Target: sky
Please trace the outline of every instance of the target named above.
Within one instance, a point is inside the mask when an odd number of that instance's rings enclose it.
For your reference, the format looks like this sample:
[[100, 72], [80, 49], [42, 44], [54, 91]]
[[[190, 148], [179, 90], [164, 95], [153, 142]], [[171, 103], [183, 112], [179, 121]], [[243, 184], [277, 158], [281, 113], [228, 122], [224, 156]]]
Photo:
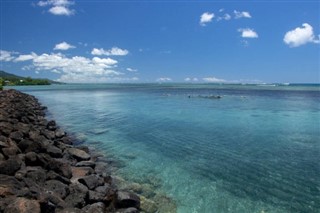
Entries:
[[148, 82], [226, 83], [320, 83], [320, 1], [297, 0], [243, 1], [229, 1], [169, 0], [129, 1], [115, 0], [111, 1], [101, 0], [45, 0], [39, 1], [19, 0], [0, 0], [0, 69], [17, 75], [44, 78], [70, 83], [90, 83], [123, 82], [133, 83]]

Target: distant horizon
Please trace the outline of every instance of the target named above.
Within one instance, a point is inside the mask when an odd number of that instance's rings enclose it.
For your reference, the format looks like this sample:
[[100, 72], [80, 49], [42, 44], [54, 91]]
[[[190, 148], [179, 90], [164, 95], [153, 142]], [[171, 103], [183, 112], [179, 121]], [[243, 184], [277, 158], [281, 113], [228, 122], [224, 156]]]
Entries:
[[246, 83], [255, 84], [281, 82], [320, 83], [320, 22], [319, 18], [320, 6], [318, 1], [268, 2], [251, 2], [243, 1], [235, 2], [157, 1], [116, 1], [98, 1], [91, 2], [72, 0], [27, 0], [22, 2], [8, 1], [0, 1], [1, 8], [0, 55], [0, 69], [18, 75], [42, 78], [68, 83], [132, 83], [155, 82], [216, 83], [237, 84]]

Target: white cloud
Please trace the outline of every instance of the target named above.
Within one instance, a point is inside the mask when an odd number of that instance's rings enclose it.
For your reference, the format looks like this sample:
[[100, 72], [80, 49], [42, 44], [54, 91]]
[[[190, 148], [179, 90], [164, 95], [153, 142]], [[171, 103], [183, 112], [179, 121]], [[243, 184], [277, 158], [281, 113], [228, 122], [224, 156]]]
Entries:
[[91, 51], [91, 54], [94, 55], [99, 55], [116, 56], [124, 56], [128, 54], [129, 52], [128, 50], [119, 48], [117, 47], [113, 47], [109, 50], [105, 50], [102, 48], [99, 49], [95, 48]]
[[200, 17], [200, 25], [202, 26], [206, 26], [207, 23], [211, 22], [214, 17], [214, 13], [204, 12], [206, 13], [203, 13]]
[[65, 42], [60, 43], [55, 45], [54, 50], [67, 50], [73, 48], [74, 48], [76, 47]]
[[252, 18], [249, 12], [245, 11], [242, 11], [242, 12], [234, 10], [235, 19], [246, 18]]
[[104, 58], [94, 57], [92, 60], [93, 63], [103, 65], [110, 66], [114, 65], [118, 63], [116, 60], [109, 58]]
[[202, 79], [204, 80], [202, 81], [213, 83], [222, 83], [226, 82], [226, 80], [217, 78], [215, 77], [207, 77]]
[[14, 56], [12, 56], [13, 52], [2, 50], [0, 50], [0, 61], [3, 61], [8, 62], [13, 60], [14, 58]]
[[161, 82], [165, 82], [172, 81], [172, 79], [168, 77], [163, 77], [159, 78], [155, 81]]
[[184, 79], [184, 81], [189, 82], [193, 81], [196, 82], [198, 81], [198, 78], [194, 78], [188, 77]]
[[319, 43], [320, 41], [320, 35], [318, 35], [318, 39], [316, 39], [313, 31], [313, 27], [307, 23], [303, 23], [305, 24], [302, 24], [302, 27], [298, 27], [292, 30], [287, 32], [284, 37], [283, 41], [288, 45], [291, 47], [296, 47], [309, 43]]
[[46, 1], [39, 1], [37, 5], [41, 7], [45, 7], [49, 6], [50, 8], [48, 11], [53, 14], [56, 15], [64, 15], [69, 16], [75, 14], [75, 10], [71, 9], [70, 10], [70, 6], [74, 4], [74, 2], [73, 1], [65, 0], [48, 0]]
[[227, 13], [222, 16], [220, 16], [216, 19], [218, 20], [216, 21], [225, 20], [227, 21], [231, 19], [231, 15], [230, 15]]
[[34, 59], [37, 55], [34, 53], [30, 53], [32, 54], [24, 55], [20, 55], [16, 58], [14, 60], [15, 62], [19, 62], [26, 61]]
[[69, 16], [74, 14], [74, 10], [70, 10], [69, 8], [62, 6], [55, 6], [51, 8], [50, 7], [49, 12], [55, 15], [64, 15]]
[[32, 66], [26, 66], [25, 69], [28, 70], [32, 69], [39, 72], [44, 71], [49, 71], [55, 73], [62, 74], [59, 79], [64, 82], [94, 82], [94, 78], [98, 83], [102, 79], [107, 80], [123, 74], [114, 70], [118, 62], [116, 60], [109, 58], [105, 58], [93, 57], [92, 59], [80, 56], [68, 57], [60, 53], [43, 54], [39, 55], [32, 53], [28, 55], [19, 55], [13, 62], [20, 62], [30, 60], [32, 61]]
[[241, 35], [241, 37], [246, 38], [258, 38], [258, 34], [252, 29], [248, 28], [242, 28], [238, 29], [238, 33], [239, 32], [243, 33]]
[[137, 72], [139, 70], [131, 68], [127, 68], [126, 70], [130, 72]]

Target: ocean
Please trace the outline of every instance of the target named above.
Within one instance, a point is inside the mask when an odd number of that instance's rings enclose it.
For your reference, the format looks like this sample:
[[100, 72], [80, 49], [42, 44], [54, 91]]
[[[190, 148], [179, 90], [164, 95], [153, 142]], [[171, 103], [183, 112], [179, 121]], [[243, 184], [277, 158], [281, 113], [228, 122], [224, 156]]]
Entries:
[[59, 125], [71, 134], [75, 135], [82, 143], [105, 155], [110, 166], [111, 172], [121, 187], [137, 191], [145, 197], [161, 205], [159, 212], [199, 213], [224, 212], [264, 213], [275, 212], [320, 212], [320, 85], [228, 85], [206, 84], [67, 84], [63, 85], [18, 87], [14, 88], [35, 96], [48, 108], [48, 117], [56, 120]]

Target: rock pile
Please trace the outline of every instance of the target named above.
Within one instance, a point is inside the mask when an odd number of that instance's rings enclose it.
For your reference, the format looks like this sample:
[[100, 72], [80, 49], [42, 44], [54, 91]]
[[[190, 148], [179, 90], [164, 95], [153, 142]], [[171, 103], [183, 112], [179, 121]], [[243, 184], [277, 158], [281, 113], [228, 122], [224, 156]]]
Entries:
[[95, 161], [96, 158], [89, 153], [88, 147], [76, 147], [72, 145], [72, 139], [61, 129], [56, 125], [55, 121], [46, 121], [44, 111], [46, 107], [40, 105], [35, 97], [13, 90], [0, 91], [0, 212], [9, 213], [38, 213], [40, 212], [49, 213], [53, 212], [68, 213], [92, 212], [97, 213], [107, 212], [130, 213], [140, 212], [140, 198], [135, 194], [128, 191], [117, 190], [112, 183], [112, 178], [101, 169]]

